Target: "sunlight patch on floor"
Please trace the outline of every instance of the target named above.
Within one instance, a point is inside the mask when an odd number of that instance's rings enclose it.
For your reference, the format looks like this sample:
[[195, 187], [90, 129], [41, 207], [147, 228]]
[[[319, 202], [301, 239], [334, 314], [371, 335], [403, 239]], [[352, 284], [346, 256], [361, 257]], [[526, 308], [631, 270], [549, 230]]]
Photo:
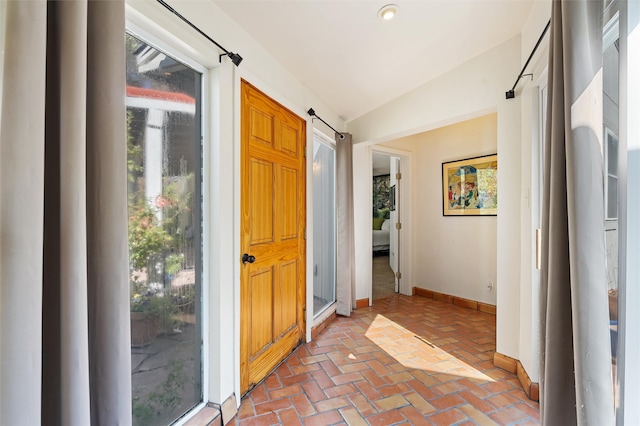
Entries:
[[[378, 314], [373, 320], [364, 335], [397, 361], [406, 367], [469, 378], [493, 383], [495, 380], [453, 355], [441, 349], [435, 344], [424, 337], [416, 334], [382, 315]], [[456, 343], [456, 338], [439, 339], [438, 344]]]

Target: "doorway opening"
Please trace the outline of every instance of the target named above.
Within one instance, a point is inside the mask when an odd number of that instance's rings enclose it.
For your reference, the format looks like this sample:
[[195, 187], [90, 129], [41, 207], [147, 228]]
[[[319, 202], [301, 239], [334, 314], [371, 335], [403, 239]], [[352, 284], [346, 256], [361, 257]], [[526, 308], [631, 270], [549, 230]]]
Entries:
[[400, 158], [386, 153], [373, 151], [372, 156], [372, 284], [371, 296], [372, 302], [398, 293], [401, 274], [399, 272], [399, 229], [397, 225], [399, 221], [399, 183], [400, 173], [399, 168]]

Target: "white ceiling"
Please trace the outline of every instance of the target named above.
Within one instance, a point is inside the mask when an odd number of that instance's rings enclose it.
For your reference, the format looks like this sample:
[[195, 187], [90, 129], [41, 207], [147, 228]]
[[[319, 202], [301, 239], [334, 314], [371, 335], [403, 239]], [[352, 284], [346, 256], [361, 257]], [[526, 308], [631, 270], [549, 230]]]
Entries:
[[[534, 0], [264, 0], [212, 0], [341, 117], [346, 121], [356, 118], [423, 84], [520, 33]], [[391, 21], [382, 21], [377, 16], [378, 10], [389, 2], [400, 6], [399, 14]]]

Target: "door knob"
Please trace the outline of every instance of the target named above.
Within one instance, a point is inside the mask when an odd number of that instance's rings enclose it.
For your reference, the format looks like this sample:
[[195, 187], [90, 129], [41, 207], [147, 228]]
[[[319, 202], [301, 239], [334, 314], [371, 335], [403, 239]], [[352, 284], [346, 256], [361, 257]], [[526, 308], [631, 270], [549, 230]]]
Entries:
[[243, 264], [250, 263], [254, 263], [255, 261], [255, 256], [244, 253], [242, 256], [242, 262]]

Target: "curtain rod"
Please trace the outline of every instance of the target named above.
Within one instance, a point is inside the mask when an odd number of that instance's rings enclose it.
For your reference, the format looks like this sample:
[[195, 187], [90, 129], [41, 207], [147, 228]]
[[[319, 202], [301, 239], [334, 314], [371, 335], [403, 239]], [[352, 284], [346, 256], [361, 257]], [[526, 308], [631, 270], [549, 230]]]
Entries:
[[313, 109], [314, 108], [310, 108], [307, 112], [309, 115], [318, 119], [326, 125], [336, 133], [338, 133], [341, 140], [343, 140], [345, 137], [343, 133], [338, 131], [329, 124], [324, 120], [318, 116], [317, 115]]
[[547, 24], [537, 42], [530, 54], [527, 60], [515, 82], [511, 90], [507, 91], [505, 94], [507, 99], [511, 99], [515, 98], [515, 93], [514, 91], [520, 79], [525, 75], [524, 73], [531, 60], [537, 49], [541, 43], [547, 31], [550, 29], [550, 19]]
[[243, 59], [240, 55], [227, 50], [217, 42], [210, 37], [194, 24], [178, 12], [172, 7], [163, 0], [157, 0], [160, 4], [179, 18], [220, 49], [226, 53], [218, 55], [220, 63], [222, 56], [228, 56], [231, 60], [233, 64], [237, 66], [241, 63]]

